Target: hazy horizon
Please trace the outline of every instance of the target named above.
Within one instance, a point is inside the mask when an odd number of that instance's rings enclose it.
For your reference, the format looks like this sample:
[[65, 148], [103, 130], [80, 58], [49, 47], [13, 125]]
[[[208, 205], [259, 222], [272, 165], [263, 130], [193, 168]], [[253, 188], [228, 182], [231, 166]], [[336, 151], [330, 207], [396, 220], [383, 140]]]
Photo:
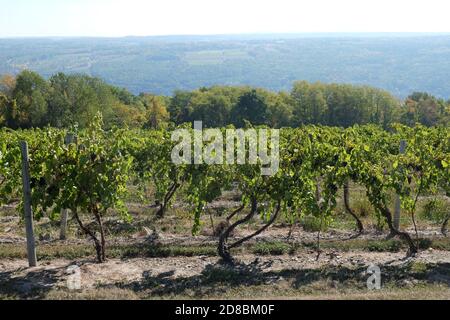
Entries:
[[450, 32], [334, 32], [330, 31], [330, 32], [265, 32], [256, 33], [219, 33], [215, 34], [211, 33], [199, 34], [166, 34], [144, 35], [103, 36], [91, 36], [87, 35], [83, 36], [21, 36], [0, 36], [0, 39], [6, 40], [11, 39], [75, 39], [115, 39], [138, 38], [199, 38], [222, 37], [227, 37], [231, 38], [236, 37], [247, 37], [251, 38], [256, 37], [276, 37], [276, 36], [289, 38], [290, 37], [306, 38], [335, 37], [421, 37], [444, 36], [450, 36]]
[[277, 91], [289, 89], [295, 80], [319, 81], [329, 83], [346, 83], [372, 86], [384, 89], [399, 97], [405, 97], [415, 91], [426, 91], [434, 95], [448, 99], [450, 95], [450, 84], [448, 75], [450, 71], [450, 36], [396, 37], [364, 37], [270, 36], [188, 36], [99, 39], [91, 38], [0, 39], [0, 74], [16, 74], [25, 69], [36, 71], [46, 78], [58, 72], [85, 74], [101, 78], [111, 84], [126, 88], [135, 94], [146, 92], [170, 96], [175, 90], [188, 90], [215, 85], [248, 85]]

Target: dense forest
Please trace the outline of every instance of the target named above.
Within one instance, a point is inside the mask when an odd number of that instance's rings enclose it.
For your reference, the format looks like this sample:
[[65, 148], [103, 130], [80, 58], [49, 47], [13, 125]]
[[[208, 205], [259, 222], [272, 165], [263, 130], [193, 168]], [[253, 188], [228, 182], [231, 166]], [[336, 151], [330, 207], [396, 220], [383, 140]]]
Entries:
[[126, 88], [133, 93], [150, 92], [160, 95], [172, 95], [175, 90], [193, 90], [204, 86], [223, 85], [247, 85], [275, 91], [289, 90], [295, 80], [302, 79], [310, 82], [343, 83], [372, 86], [386, 90], [403, 100], [413, 91], [424, 91], [441, 98], [450, 98], [450, 82], [448, 76], [450, 72], [450, 35], [364, 34], [318, 35], [296, 34], [289, 35], [275, 34], [269, 35], [136, 37], [118, 38], [53, 38], [31, 39], [0, 39], [0, 74], [16, 74], [25, 69], [34, 70], [46, 78], [58, 72], [70, 74], [81, 73], [101, 78], [114, 85]]
[[47, 80], [33, 71], [23, 71], [16, 76], [4, 75], [0, 80], [0, 125], [15, 129], [51, 126], [61, 128], [70, 126], [76, 123], [83, 129], [100, 110], [107, 126], [154, 128], [165, 128], [171, 123], [178, 124], [199, 120], [203, 120], [205, 127], [219, 127], [231, 124], [241, 128], [248, 123], [256, 125], [267, 125], [274, 128], [287, 127], [296, 127], [308, 124], [316, 124], [345, 127], [360, 124], [374, 123], [386, 128], [397, 122], [409, 125], [420, 123], [427, 126], [446, 125], [450, 122], [450, 101], [443, 100], [426, 93], [414, 92], [401, 101], [388, 92], [371, 87], [340, 84], [311, 83], [304, 81], [294, 82], [291, 91], [272, 92], [264, 89], [245, 86], [216, 86], [189, 91], [177, 91], [171, 96], [160, 96], [149, 93], [133, 94], [125, 89], [113, 86], [100, 79], [80, 74], [70, 75], [58, 72]]

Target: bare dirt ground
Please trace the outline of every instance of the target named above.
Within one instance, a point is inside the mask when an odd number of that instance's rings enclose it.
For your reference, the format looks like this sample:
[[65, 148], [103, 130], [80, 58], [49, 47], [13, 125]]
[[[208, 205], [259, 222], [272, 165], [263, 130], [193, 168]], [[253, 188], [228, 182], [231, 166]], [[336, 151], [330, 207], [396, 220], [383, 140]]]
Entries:
[[[227, 292], [227, 287], [246, 286], [255, 288], [269, 286], [278, 297], [283, 297], [283, 292], [275, 293], [283, 287], [291, 289], [284, 292], [291, 298], [306, 298], [321, 291], [313, 288], [325, 278], [327, 288], [334, 290], [340, 286], [344, 291], [340, 293], [340, 297], [353, 286], [364, 299], [365, 285], [368, 265], [378, 265], [381, 269], [381, 275], [387, 290], [406, 288], [410, 290], [415, 287], [422, 289], [428, 285], [439, 285], [438, 289], [433, 289], [434, 295], [438, 293], [440, 298], [450, 299], [450, 252], [430, 249], [422, 252], [416, 258], [405, 258], [405, 253], [367, 252], [340, 252], [331, 250], [321, 254], [318, 260], [315, 252], [303, 252], [297, 255], [269, 256], [258, 256], [251, 254], [239, 256], [241, 264], [232, 268], [221, 265], [218, 258], [202, 256], [189, 257], [144, 258], [122, 260], [113, 258], [102, 264], [97, 264], [88, 258], [72, 261], [61, 259], [45, 262], [34, 268], [27, 268], [26, 260], [0, 260], [0, 282], [19, 297], [45, 298], [48, 292], [67, 292], [67, 282], [71, 275], [68, 271], [70, 266], [79, 266], [81, 278], [81, 289], [72, 293], [71, 297], [94, 290], [129, 290], [141, 298], [172, 297], [193, 295], [199, 297], [212, 295], [213, 297]], [[267, 298], [267, 293], [263, 290], [254, 298]], [[224, 288], [218, 289], [219, 284]]]
[[[22, 278], [30, 280], [30, 284], [33, 284], [33, 274], [46, 273], [53, 274], [47, 280], [51, 283], [63, 282], [67, 279], [66, 269], [73, 264], [81, 268], [83, 288], [92, 288], [100, 284], [106, 285], [142, 279], [144, 275], [152, 275], [157, 276], [163, 274], [169, 279], [193, 276], [201, 273], [205, 268], [220, 265], [219, 259], [214, 257], [199, 256], [193, 257], [141, 258], [124, 260], [116, 259], [109, 259], [105, 264], [98, 264], [90, 260], [69, 261], [62, 259], [45, 262], [40, 266], [32, 268], [28, 268], [26, 260], [0, 260], [0, 269], [4, 272], [10, 272], [14, 275], [10, 278]], [[258, 256], [251, 254], [239, 256], [238, 257], [243, 266], [256, 266], [260, 272], [268, 272], [297, 269], [318, 269], [331, 266], [351, 268], [358, 267], [367, 267], [372, 264], [381, 266], [402, 267], [412, 262], [428, 264], [450, 264], [450, 252], [435, 250], [427, 250], [412, 258], [406, 258], [404, 253], [368, 252], [361, 251], [357, 252], [341, 252], [331, 251], [322, 253], [317, 260], [317, 253], [312, 252], [294, 256], [290, 255], [276, 256]], [[448, 274], [449, 286], [450, 284], [450, 274]], [[40, 285], [36, 281], [34, 285]]]
[[[317, 232], [306, 231], [303, 225], [297, 224], [292, 230], [285, 222], [281, 221], [250, 241], [247, 248], [233, 253], [240, 263], [233, 266], [223, 265], [216, 255], [217, 238], [212, 236], [212, 228], [208, 214], [203, 218], [202, 231], [198, 236], [191, 236], [192, 218], [182, 211], [174, 211], [162, 221], [154, 221], [144, 205], [129, 205], [134, 222], [128, 223], [111, 218], [106, 219], [108, 244], [111, 256], [105, 264], [95, 264], [91, 240], [78, 233], [75, 223], [71, 223], [69, 239], [64, 241], [58, 240], [58, 225], [44, 219], [36, 224], [38, 251], [41, 255], [38, 267], [28, 269], [25, 254], [25, 241], [22, 224], [13, 207], [0, 209], [0, 299], [203, 299], [445, 299], [450, 300], [450, 243], [440, 232], [439, 227], [420, 220], [418, 237], [429, 242], [416, 257], [406, 258], [406, 249], [386, 240], [388, 234], [377, 229], [373, 220], [367, 217], [364, 223], [367, 231], [355, 238], [354, 226], [343, 216], [339, 217], [339, 225], [331, 227], [321, 233], [322, 251], [319, 256], [314, 246], [317, 239]], [[367, 290], [368, 269], [372, 265], [380, 266], [382, 286], [380, 290]], [[141, 255], [140, 250], [156, 247], [166, 248], [171, 246], [179, 251], [168, 255]], [[260, 225], [261, 221], [255, 221], [237, 230], [233, 238], [237, 239], [250, 234]], [[74, 266], [80, 273], [80, 289], [70, 290], [68, 284], [73, 278]], [[212, 210], [235, 207], [237, 203], [230, 201], [211, 205]], [[121, 251], [127, 245], [140, 254], [128, 256]], [[403, 227], [415, 238], [414, 231], [406, 218]], [[112, 255], [114, 245], [122, 246], [119, 253]], [[224, 217], [216, 215], [213, 223], [217, 225]], [[71, 256], [72, 248], [76, 254]], [[260, 251], [253, 249], [260, 246]]]

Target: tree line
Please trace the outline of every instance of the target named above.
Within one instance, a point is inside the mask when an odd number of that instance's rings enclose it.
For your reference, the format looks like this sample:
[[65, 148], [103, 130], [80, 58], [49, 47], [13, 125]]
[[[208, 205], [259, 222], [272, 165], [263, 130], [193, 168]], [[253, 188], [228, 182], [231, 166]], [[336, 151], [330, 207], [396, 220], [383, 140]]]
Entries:
[[267, 125], [274, 128], [287, 127], [296, 127], [310, 124], [349, 127], [356, 124], [365, 124], [372, 123], [387, 128], [393, 123], [402, 123], [408, 125], [419, 123], [427, 126], [446, 125], [450, 124], [450, 102], [433, 96], [427, 93], [415, 92], [402, 101], [386, 91], [366, 86], [358, 86], [347, 84], [339, 84], [311, 83], [304, 81], [295, 82], [290, 92], [273, 92], [263, 89], [244, 86], [221, 86], [205, 87], [192, 91], [175, 91], [171, 97], [159, 96], [149, 93], [133, 94], [125, 89], [110, 85], [101, 79], [81, 74], [71, 74], [57, 73], [47, 80], [35, 72], [24, 70], [16, 76], [6, 75], [0, 78], [0, 126], [16, 129], [36, 128], [48, 126], [60, 128], [68, 127], [76, 123], [82, 128], [87, 126], [91, 119], [100, 111], [103, 115], [105, 125], [109, 127], [160, 128], [167, 127], [170, 123], [179, 124], [198, 120], [202, 120], [205, 127], [222, 127], [231, 124], [241, 128], [248, 123], [256, 125]]

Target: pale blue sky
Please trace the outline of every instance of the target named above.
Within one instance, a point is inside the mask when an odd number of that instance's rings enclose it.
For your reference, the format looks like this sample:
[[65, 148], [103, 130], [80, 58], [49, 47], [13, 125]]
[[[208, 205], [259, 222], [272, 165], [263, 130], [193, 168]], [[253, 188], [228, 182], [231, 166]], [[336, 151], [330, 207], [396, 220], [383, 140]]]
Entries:
[[450, 22], [448, 15], [450, 9], [449, 0], [278, 0], [0, 0], [0, 37], [47, 36], [106, 36], [192, 34], [276, 33], [319, 32], [450, 32]]

